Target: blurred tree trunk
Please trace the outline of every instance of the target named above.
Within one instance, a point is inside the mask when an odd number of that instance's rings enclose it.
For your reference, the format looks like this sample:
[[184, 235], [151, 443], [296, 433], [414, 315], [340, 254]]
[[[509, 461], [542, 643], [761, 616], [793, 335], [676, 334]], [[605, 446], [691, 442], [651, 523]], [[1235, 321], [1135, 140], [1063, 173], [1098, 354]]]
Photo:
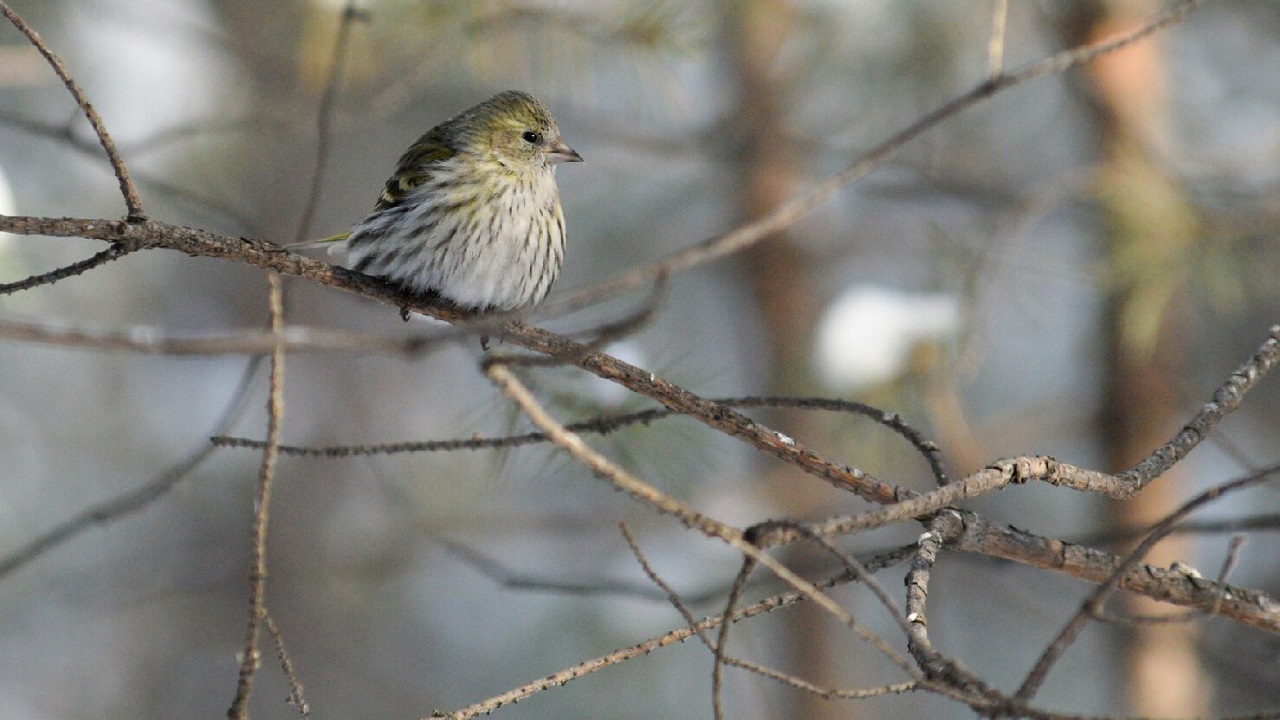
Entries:
[[[752, 0], [728, 3], [731, 52], [739, 84], [736, 142], [741, 219], [750, 221], [768, 213], [795, 194], [801, 175], [788, 131], [788, 83], [776, 61], [794, 26], [794, 11], [787, 0]], [[752, 246], [743, 256], [746, 272], [752, 285], [770, 342], [771, 384], [776, 390], [797, 389], [808, 386], [807, 376], [810, 336], [816, 315], [809, 261], [804, 253], [786, 234]]]
[[[1189, 315], [1181, 267], [1198, 228], [1186, 194], [1166, 172], [1160, 159], [1170, 147], [1163, 36], [1149, 39], [1097, 60], [1086, 73], [1101, 147], [1097, 189], [1107, 219], [1104, 272], [1107, 279], [1104, 325], [1107, 372], [1106, 395], [1099, 429], [1111, 470], [1127, 469], [1169, 438], [1184, 418], [1177, 391], [1185, 376]], [[1125, 631], [1124, 684], [1131, 713], [1144, 716], [1200, 716], [1209, 714], [1209, 694], [1196, 650], [1198, 629], [1194, 624], [1135, 625]], [[1176, 509], [1186, 480], [1180, 465], [1130, 501], [1108, 504], [1114, 526], [1146, 528]], [[1160, 3], [1145, 0], [1084, 3], [1070, 42], [1097, 40], [1127, 30], [1158, 11]], [[1159, 544], [1145, 560], [1160, 567], [1188, 558], [1189, 544], [1175, 536]], [[1169, 607], [1147, 598], [1127, 596], [1121, 611], [1144, 616], [1169, 612]]]
[[[729, 0], [725, 2], [725, 44], [731, 75], [737, 82], [737, 102], [728, 130], [734, 144], [731, 162], [737, 183], [740, 221], [750, 221], [770, 212], [796, 193], [802, 173], [789, 133], [789, 83], [778, 57], [795, 30], [795, 11], [788, 0]], [[770, 370], [768, 393], [798, 394], [810, 391], [809, 354], [818, 308], [813, 289], [811, 260], [786, 233], [752, 246], [740, 259], [753, 290], [763, 327]], [[821, 685], [834, 682], [830, 671], [832, 626], [823, 613], [805, 611], [791, 615], [781, 637], [786, 646], [775, 648], [788, 671]], [[831, 488], [789, 467], [777, 467], [764, 475], [764, 492], [781, 516], [806, 518], [831, 501]], [[794, 706], [778, 716], [814, 719], [853, 717], [850, 706], [799, 692]], [[813, 415], [794, 410], [779, 410], [769, 414], [767, 421], [783, 432], [807, 439], [819, 426]], [[802, 548], [790, 550], [788, 560], [802, 563], [814, 553]]]

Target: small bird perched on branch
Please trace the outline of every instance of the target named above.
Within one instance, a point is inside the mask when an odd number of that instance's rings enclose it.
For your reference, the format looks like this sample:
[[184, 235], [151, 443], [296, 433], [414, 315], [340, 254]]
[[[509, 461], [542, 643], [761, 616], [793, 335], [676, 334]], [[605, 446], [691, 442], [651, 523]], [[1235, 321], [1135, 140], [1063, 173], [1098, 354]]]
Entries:
[[352, 269], [382, 278], [415, 295], [437, 295], [464, 309], [483, 311], [510, 311], [534, 306], [546, 297], [559, 272], [564, 257], [565, 229], [554, 167], [561, 162], [581, 162], [583, 158], [563, 141], [555, 121], [542, 103], [525, 92], [505, 91], [426, 131], [402, 156], [371, 212], [345, 233], [293, 247], [329, 246], [333, 250], [346, 250]]

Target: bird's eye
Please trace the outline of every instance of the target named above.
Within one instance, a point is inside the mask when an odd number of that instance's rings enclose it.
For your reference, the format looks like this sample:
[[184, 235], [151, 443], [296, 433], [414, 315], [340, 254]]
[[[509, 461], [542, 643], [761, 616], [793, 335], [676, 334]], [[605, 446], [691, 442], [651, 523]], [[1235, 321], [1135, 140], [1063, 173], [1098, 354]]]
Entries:
[[531, 144], [539, 144], [542, 140], [542, 134], [536, 131], [527, 130], [522, 133], [521, 138], [525, 141]]

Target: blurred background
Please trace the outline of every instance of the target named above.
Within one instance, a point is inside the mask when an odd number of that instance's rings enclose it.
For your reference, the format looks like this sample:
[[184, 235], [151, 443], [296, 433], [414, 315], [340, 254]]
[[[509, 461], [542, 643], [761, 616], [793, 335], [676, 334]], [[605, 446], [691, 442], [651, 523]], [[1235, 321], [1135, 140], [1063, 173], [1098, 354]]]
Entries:
[[[1041, 453], [1087, 467], [1123, 469], [1169, 437], [1280, 321], [1280, 5], [1224, 0], [1121, 55], [1012, 89], [932, 130], [781, 237], [674, 278], [656, 320], [609, 351], [707, 397], [794, 393], [858, 399], [896, 412], [940, 442], [956, 477], [1003, 456]], [[317, 165], [318, 107], [331, 73], [344, 2], [219, 0], [14, 0], [13, 7], [61, 54], [112, 132], [153, 219], [282, 242], [340, 232], [369, 209], [402, 151], [427, 128], [504, 88], [525, 89], [542, 98], [586, 163], [559, 168], [570, 245], [558, 295], [663, 256], [765, 213], [986, 76], [992, 3], [951, 0], [766, 0], [671, 2], [363, 0], [337, 84], [318, 212], [304, 227], [302, 211]], [[281, 459], [272, 518], [268, 598], [317, 717], [406, 718], [463, 706], [683, 624], [644, 577], [616, 528], [627, 521], [656, 569], [704, 615], [719, 612], [738, 557], [640, 506], [545, 446], [503, 451], [424, 453], [341, 460]], [[220, 717], [232, 699], [247, 607], [248, 537], [258, 452], [213, 451], [158, 500], [0, 574], [0, 716], [9, 720]], [[203, 451], [215, 433], [263, 437], [266, 370], [243, 357], [175, 358], [64, 349], [0, 342], [0, 560], [83, 511], [142, 486]], [[1256, 712], [1280, 703], [1280, 639], [1222, 619], [1172, 626], [1094, 625], [1068, 653], [1039, 697], [1046, 707], [1082, 714], [1197, 715]], [[414, 357], [303, 353], [287, 359], [284, 442], [314, 447], [523, 433], [529, 426], [478, 373], [479, 345], [471, 337]], [[0, 299], [0, 317], [119, 329], [146, 324], [179, 336], [262, 327], [267, 283], [258, 269], [157, 251], [134, 254], [82, 276]], [[117, 218], [124, 214], [115, 178], [65, 89], [19, 32], [0, 27], [0, 213]], [[819, 518], [866, 507], [688, 419], [669, 419], [590, 440], [612, 458], [701, 511], [742, 526], [771, 517]], [[945, 554], [933, 577], [930, 626], [935, 644], [1001, 688], [1012, 690], [1091, 587], [1077, 580], [1001, 561]], [[1267, 379], [1214, 438], [1135, 501], [1121, 504], [1047, 487], [1021, 487], [965, 504], [995, 521], [1120, 552], [1127, 538], [1203, 488], [1276, 460], [1280, 380]], [[710, 718], [710, 653], [692, 641], [586, 677], [500, 712], [501, 717]], [[732, 652], [834, 687], [863, 687], [904, 679], [829, 617], [803, 606], [737, 626]], [[1256, 524], [1230, 578], [1235, 584], [1280, 593], [1275, 547], [1280, 495], [1264, 486], [1219, 502], [1194, 518], [1224, 525], [1161, 542], [1151, 562], [1186, 561], [1215, 577], [1234, 526]], [[1149, 19], [1161, 2], [1011, 2], [1004, 60], [1013, 68]], [[833, 458], [919, 491], [930, 487], [926, 467], [899, 438], [855, 418], [786, 411], [750, 413]], [[729, 668], [726, 709], [733, 718], [971, 717], [966, 708], [926, 695], [831, 703]], [[390, 308], [296, 281], [289, 286], [290, 323], [394, 334], [422, 332]], [[565, 421], [653, 405], [574, 369], [525, 372], [540, 397]], [[0, 236], [0, 283], [63, 266], [103, 249], [89, 240]], [[252, 712], [255, 717], [294, 715], [267, 643]], [[643, 306], [642, 292], [545, 324], [578, 331]], [[863, 588], [841, 588], [834, 596], [901, 647], [895, 629]], [[920, 529], [901, 526], [844, 543], [862, 554], [912, 541]], [[817, 576], [831, 568], [799, 550], [787, 558]], [[900, 595], [901, 566], [880, 575]], [[779, 590], [762, 578], [750, 599]], [[1133, 601], [1117, 611], [1165, 612]]]

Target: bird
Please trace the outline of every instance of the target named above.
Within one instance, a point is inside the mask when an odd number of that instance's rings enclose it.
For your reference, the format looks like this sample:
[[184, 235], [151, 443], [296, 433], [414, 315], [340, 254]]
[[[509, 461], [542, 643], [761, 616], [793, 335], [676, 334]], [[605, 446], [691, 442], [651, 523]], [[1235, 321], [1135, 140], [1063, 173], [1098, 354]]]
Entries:
[[348, 232], [305, 243], [301, 247], [328, 245], [332, 251], [345, 250], [351, 269], [381, 278], [413, 297], [437, 296], [461, 309], [482, 312], [527, 310], [544, 300], [560, 273], [565, 253], [565, 226], [555, 174], [557, 164], [584, 160], [565, 142], [549, 110], [527, 92], [509, 90], [496, 95], [429, 129], [402, 155], [370, 213], [354, 224]]

